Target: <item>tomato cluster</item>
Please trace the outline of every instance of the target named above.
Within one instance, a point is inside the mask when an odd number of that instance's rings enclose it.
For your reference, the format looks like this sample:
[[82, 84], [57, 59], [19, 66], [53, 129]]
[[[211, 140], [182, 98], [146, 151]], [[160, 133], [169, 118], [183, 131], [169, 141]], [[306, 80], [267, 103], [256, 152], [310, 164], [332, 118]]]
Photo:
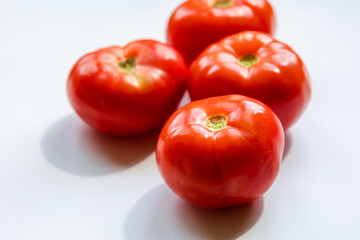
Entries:
[[[178, 196], [198, 206], [209, 208], [220, 208], [244, 204], [260, 197], [270, 188], [278, 173], [284, 147], [284, 131], [291, 127], [301, 115], [309, 102], [311, 91], [309, 74], [302, 60], [290, 47], [271, 36], [275, 27], [275, 17], [273, 9], [267, 0], [188, 0], [178, 7], [172, 14], [168, 23], [167, 34], [168, 44], [150, 40], [133, 41], [124, 47], [116, 46], [101, 49], [86, 55], [79, 59], [70, 72], [67, 83], [67, 91], [70, 102], [77, 114], [87, 123], [96, 129], [107, 134], [125, 137], [139, 135], [163, 126], [158, 141], [156, 152], [156, 161], [160, 172], [166, 183]], [[186, 89], [188, 90], [193, 102], [175, 111]]]

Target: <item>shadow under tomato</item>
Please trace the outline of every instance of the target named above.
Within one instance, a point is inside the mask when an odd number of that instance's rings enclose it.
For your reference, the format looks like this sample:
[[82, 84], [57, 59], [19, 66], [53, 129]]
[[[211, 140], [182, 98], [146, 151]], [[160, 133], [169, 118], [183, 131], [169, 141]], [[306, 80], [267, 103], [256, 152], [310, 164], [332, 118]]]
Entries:
[[138, 137], [124, 138], [109, 136], [101, 133], [84, 124], [74, 113], [61, 119], [51, 126], [44, 135], [41, 142], [42, 150], [47, 161], [54, 166], [63, 171], [76, 175], [91, 177], [100, 176], [122, 171], [128, 169], [146, 158], [154, 152], [156, 147], [158, 132], [154, 132]]
[[290, 151], [292, 145], [293, 137], [292, 139], [292, 134], [288, 131], [286, 131], [285, 134], [285, 143], [283, 155], [282, 162], [285, 160]]
[[193, 239], [207, 239], [220, 240], [235, 239], [239, 237], [249, 230], [259, 219], [263, 211], [263, 197], [251, 203], [238, 207], [215, 210], [202, 209], [192, 205], [180, 199], [166, 186], [163, 184], [145, 194], [135, 205], [129, 213], [123, 227], [126, 239], [144, 239], [155, 240], [170, 239], [174, 240]]

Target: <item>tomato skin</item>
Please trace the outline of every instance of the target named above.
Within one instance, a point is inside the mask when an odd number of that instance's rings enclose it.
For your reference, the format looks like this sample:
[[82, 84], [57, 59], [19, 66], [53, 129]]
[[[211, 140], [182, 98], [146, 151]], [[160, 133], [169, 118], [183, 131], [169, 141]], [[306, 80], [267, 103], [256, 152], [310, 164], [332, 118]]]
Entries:
[[[160, 134], [156, 152], [156, 159], [159, 170], [167, 185], [181, 198], [196, 205], [201, 207], [214, 209], [235, 206], [247, 203], [261, 197], [270, 187], [278, 174], [284, 147], [284, 133], [280, 122], [271, 109], [264, 104], [254, 99], [239, 95], [227, 95], [195, 101], [176, 111], [165, 124]], [[208, 117], [224, 114], [227, 118], [227, 127], [214, 132], [205, 126]]]
[[[266, 104], [276, 113], [282, 123], [285, 130], [295, 123], [306, 108], [310, 100], [311, 94], [310, 78], [307, 70], [300, 57], [287, 45], [278, 41], [269, 35], [263, 33], [251, 31], [246, 31], [229, 36], [218, 42], [208, 47], [193, 63], [190, 68], [190, 76], [188, 84], [190, 95], [192, 100], [196, 100], [214, 96], [233, 94], [239, 94], [251, 97], [257, 99]], [[246, 67], [240, 64], [239, 59], [243, 56], [249, 54], [254, 54], [258, 56], [258, 61], [250, 67]]]
[[172, 14], [169, 20], [167, 28], [167, 41], [182, 54], [185, 60], [188, 65], [209, 45], [220, 40], [226, 36], [246, 30], [250, 30], [261, 31], [269, 33], [273, 33], [275, 28], [275, 15], [273, 9], [267, 0], [235, 0], [233, 7], [223, 8], [218, 8], [210, 6], [213, 0], [188, 0], [178, 7]]
[[[80, 117], [87, 123], [103, 133], [120, 136], [133, 136], [145, 133], [163, 125], [167, 119], [175, 110], [184, 93], [188, 71], [181, 55], [174, 49], [166, 44], [150, 40], [140, 40], [130, 43], [124, 47], [115, 46], [101, 49], [83, 56], [73, 67], [68, 77], [67, 88], [68, 97], [72, 106]], [[128, 59], [136, 59], [136, 66], [129, 72], [119, 68], [119, 64]]]

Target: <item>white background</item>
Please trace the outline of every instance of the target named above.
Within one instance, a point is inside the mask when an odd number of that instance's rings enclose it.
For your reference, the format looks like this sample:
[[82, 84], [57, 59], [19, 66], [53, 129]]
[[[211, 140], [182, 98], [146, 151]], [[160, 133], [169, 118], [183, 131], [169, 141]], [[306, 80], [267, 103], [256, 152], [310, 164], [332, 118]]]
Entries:
[[306, 62], [312, 78], [313, 98], [303, 118], [287, 132], [287, 150], [278, 179], [264, 197], [247, 206], [219, 211], [202, 210], [183, 202], [166, 187], [158, 173], [155, 162], [156, 135], [152, 134], [127, 141], [98, 134], [83, 123], [73, 112], [67, 100], [65, 86], [68, 72], [76, 60], [85, 53], [110, 45], [123, 45], [135, 39], [150, 38], [164, 41], [166, 23], [171, 11], [182, 1], [178, 0], [126, 0], [50, 1], [46, 0], [20, 1], [0, 0], [0, 240], [22, 239], [46, 240], [81, 239], [87, 240], [134, 239], [250, 239], [305, 240], [360, 239], [360, 126], [359, 61], [360, 49], [359, 45], [360, 1], [301, 0], [272, 0], [278, 18], [277, 38], [293, 47]]

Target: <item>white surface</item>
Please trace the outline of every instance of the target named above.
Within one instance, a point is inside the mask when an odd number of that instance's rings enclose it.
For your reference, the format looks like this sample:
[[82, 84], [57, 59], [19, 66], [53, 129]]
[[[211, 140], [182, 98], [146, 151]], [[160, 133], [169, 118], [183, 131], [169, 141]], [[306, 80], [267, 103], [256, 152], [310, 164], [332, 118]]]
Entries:
[[120, 239], [249, 239], [305, 240], [360, 239], [360, 164], [359, 143], [360, 123], [359, 66], [359, 1], [272, 0], [278, 16], [277, 38], [291, 45], [305, 61], [312, 77], [313, 97], [310, 106], [299, 122], [287, 134], [288, 152], [283, 162], [280, 174], [275, 184], [263, 198], [246, 207], [215, 212], [195, 208], [179, 199], [164, 185], [156, 167], [154, 155], [156, 140], [154, 134], [128, 141], [98, 135], [79, 120], [69, 105], [65, 93], [65, 82], [72, 64], [85, 53], [106, 46], [125, 43], [141, 38], [164, 40], [167, 17], [180, 1], [159, 0], [155, 1], [136, 0], [74, 1], [8, 1], [1, 0], [0, 9], [0, 239], [9, 240], [18, 239], [55, 240], [72, 239], [101, 240]]

